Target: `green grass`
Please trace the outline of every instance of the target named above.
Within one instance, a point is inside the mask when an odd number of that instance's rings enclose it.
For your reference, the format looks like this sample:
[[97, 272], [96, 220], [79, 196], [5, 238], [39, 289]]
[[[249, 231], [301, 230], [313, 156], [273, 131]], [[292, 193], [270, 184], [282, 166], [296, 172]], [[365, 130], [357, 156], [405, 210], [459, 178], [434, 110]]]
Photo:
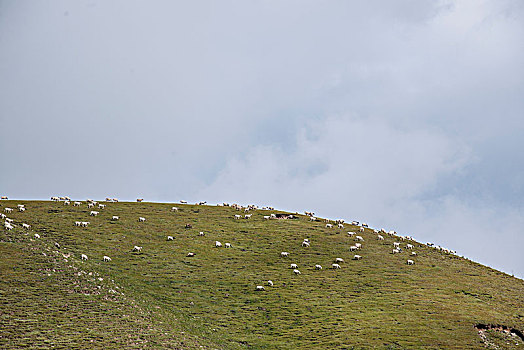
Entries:
[[[324, 222], [310, 222], [304, 215], [295, 220], [264, 220], [272, 211], [256, 210], [250, 220], [236, 220], [232, 217], [240, 212], [228, 207], [178, 205], [180, 212], [170, 212], [171, 204], [135, 203], [108, 203], [97, 217], [90, 217], [85, 203], [80, 207], [65, 206], [61, 203], [37, 201], [1, 201], [2, 208], [25, 204], [28, 211], [8, 214], [18, 224], [23, 222], [33, 225], [29, 232], [20, 228], [0, 232], [0, 329], [0, 348], [40, 347], [97, 348], [173, 348], [276, 349], [451, 348], [470, 349], [486, 347], [474, 326], [478, 323], [502, 324], [524, 330], [524, 282], [492, 269], [459, 257], [442, 253], [417, 242], [413, 243], [418, 256], [411, 258], [405, 253], [390, 255], [395, 237], [385, 236], [385, 241], [378, 241], [370, 229], [361, 234], [364, 238], [361, 261], [353, 261], [349, 248], [355, 241], [345, 233], [356, 228], [347, 224], [344, 229], [327, 229]], [[336, 257], [345, 258], [340, 270], [328, 269]], [[214, 248], [215, 240], [232, 243], [233, 249]], [[505, 346], [495, 331], [487, 333], [501, 349]], [[89, 228], [74, 227], [74, 221], [91, 221]], [[302, 275], [294, 276], [290, 263], [297, 263]], [[311, 239], [311, 248], [301, 248], [303, 238]], [[141, 253], [130, 252], [135, 245], [144, 247]], [[265, 285], [265, 292], [255, 292], [255, 285]], [[280, 258], [280, 251], [289, 251], [290, 258]], [[406, 264], [408, 257], [416, 261], [414, 267]], [[102, 262], [103, 255], [111, 256], [112, 262]], [[90, 260], [81, 262], [80, 254], [87, 254]], [[325, 267], [320, 272], [314, 269], [316, 263]], [[138, 216], [146, 217], [146, 223], [138, 223]], [[276, 284], [269, 288], [266, 283], [270, 278]], [[110, 221], [113, 215], [121, 216], [119, 221]], [[32, 239], [34, 233], [40, 233], [42, 239]], [[186, 223], [192, 223], [193, 229], [184, 229]], [[195, 252], [195, 257], [186, 257], [188, 252]], [[167, 235], [174, 236], [174, 241], [167, 241]], [[55, 241], [61, 245], [60, 250], [54, 247]], [[72, 254], [67, 260], [62, 254]]]

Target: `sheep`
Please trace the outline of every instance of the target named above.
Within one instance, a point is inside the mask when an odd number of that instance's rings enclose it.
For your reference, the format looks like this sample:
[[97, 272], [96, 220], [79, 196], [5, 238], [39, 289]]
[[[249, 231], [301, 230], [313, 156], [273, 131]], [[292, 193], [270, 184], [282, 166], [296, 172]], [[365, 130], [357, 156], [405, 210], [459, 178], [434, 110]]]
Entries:
[[92, 203], [88, 203], [87, 207], [89, 208], [93, 208], [94, 206], [94, 204]]
[[180, 200], [180, 203], [185, 204], [187, 204], [187, 201], [185, 200]]
[[367, 223], [363, 222], [361, 225], [363, 226], [361, 227], [367, 227], [365, 228], [369, 227]]
[[75, 201], [73, 204], [74, 207], [79, 207], [81, 204], [81, 202]]
[[178, 212], [179, 209], [177, 207], [173, 207], [172, 206], [171, 211], [176, 212]]
[[104, 262], [108, 262], [112, 260], [111, 258], [107, 256], [103, 256], [103, 260]]
[[272, 280], [268, 280], [267, 282], [268, 286], [274, 286], [274, 284]]
[[300, 275], [301, 273], [298, 269], [294, 269], [293, 272], [295, 275]]
[[310, 243], [306, 241], [303, 241], [302, 243], [302, 247], [310, 247]]
[[340, 223], [336, 226], [338, 226], [338, 228], [343, 229], [344, 227], [344, 225]]
[[30, 229], [31, 226], [29, 224], [23, 223], [22, 222], [22, 227], [25, 229]]
[[63, 205], [64, 204], [66, 206], [71, 204], [70, 201], [64, 201]]
[[14, 226], [7, 222], [4, 224], [5, 229], [7, 230], [11, 230], [15, 227]]
[[315, 269], [318, 270], [322, 270], [322, 266], [318, 264], [316, 266], [315, 264]]
[[258, 291], [265, 291], [265, 288], [262, 286], [256, 286], [255, 290]]
[[407, 244], [406, 247], [406, 249], [413, 249], [413, 245], [411, 244]]
[[348, 236], [353, 237], [355, 234], [355, 232], [348, 231], [348, 233], [347, 231]]
[[231, 244], [229, 243], [225, 243], [225, 248], [231, 248]]
[[252, 214], [248, 214], [243, 217], [246, 219], [250, 219], [252, 216]]
[[310, 220], [311, 221], [315, 221], [318, 220], [314, 217], [310, 217], [309, 221]]
[[350, 246], [350, 251], [354, 251], [358, 250], [358, 247], [356, 246]]
[[143, 217], [139, 217], [138, 221], [141, 222], [145, 222], [146, 219]]
[[417, 253], [413, 251], [414, 252], [411, 252], [412, 257], [413, 256], [417, 256]]
[[143, 200], [143, 198], [139, 198], [135, 200], [138, 202], [142, 202]]
[[5, 220], [6, 222], [11, 223], [15, 220], [6, 217]]
[[119, 202], [118, 198], [113, 198], [112, 201], [115, 202]]
[[234, 218], [237, 219], [241, 219], [241, 215], [234, 215]]
[[6, 215], [2, 213], [0, 213], [0, 218], [2, 219], [6, 218]]
[[353, 260], [360, 260], [363, 258], [359, 255], [354, 255]]
[[359, 227], [359, 232], [364, 232], [365, 231], [364, 227]]
[[36, 234], [35, 232], [34, 237], [38, 239], [40, 238], [40, 235], [37, 233]]
[[141, 252], [142, 248], [141, 246], [134, 246], [133, 250], [131, 251], [136, 252]]
[[60, 249], [60, 244], [57, 242], [54, 243], [54, 244], [56, 248]]
[[263, 216], [263, 218], [266, 220], [268, 220], [272, 217], [268, 216]]
[[100, 213], [97, 211], [91, 211], [90, 214], [90, 216], [96, 216]]
[[202, 231], [200, 231], [198, 235], [200, 236], [204, 236], [206, 234]]
[[324, 227], [329, 228], [333, 228], [333, 225], [331, 224], [326, 224], [326, 226]]
[[339, 264], [335, 263], [333, 263], [332, 266], [333, 269], [340, 269], [341, 267]]
[[79, 221], [75, 221], [75, 226], [81, 226], [82, 223]]
[[167, 236], [167, 240], [170, 241], [174, 240], [175, 239], [171, 236]]
[[102, 204], [98, 204], [98, 208], [101, 209], [105, 209], [106, 205]]
[[194, 257], [195, 255], [195, 253], [191, 252], [190, 251], [187, 255], [187, 257]]
[[294, 263], [290, 265], [290, 268], [293, 269], [297, 269], [298, 267], [298, 265]]
[[400, 253], [400, 250], [398, 249], [393, 249], [392, 252], [392, 254], [395, 254]]
[[384, 240], [384, 237], [381, 235], [377, 235], [377, 239], [380, 240]]
[[115, 221], [119, 220], [119, 216], [112, 216], [112, 219], [110, 220]]
[[22, 208], [26, 206], [22, 204], [18, 204], [17, 206], [18, 210], [20, 208]]
[[7, 196], [1, 196], [0, 199], [5, 200], [9, 199], [8, 198]]
[[359, 236], [355, 236], [355, 240], [360, 241], [364, 241], [363, 237]]
[[414, 261], [409, 259], [407, 261], [407, 265], [414, 265]]
[[87, 227], [90, 223], [91, 222], [81, 222], [81, 226], [83, 227]]
[[83, 254], [81, 254], [81, 260], [85, 261], [89, 260], [88, 259], [87, 255]]
[[342, 263], [345, 261], [341, 258], [336, 258], [334, 262], [337, 263]]
[[12, 208], [5, 207], [7, 208], [4, 208], [4, 212], [6, 213], [10, 213], [14, 211], [13, 210]]
[[394, 242], [393, 244], [395, 248], [399, 248], [400, 247], [400, 243], [398, 242]]
[[270, 214], [270, 216], [272, 219], [276, 219], [276, 214]]
[[362, 245], [361, 243], [355, 243], [355, 246], [358, 248], [356, 249], [361, 249]]
[[222, 247], [222, 243], [218, 241], [215, 242], [215, 247]]

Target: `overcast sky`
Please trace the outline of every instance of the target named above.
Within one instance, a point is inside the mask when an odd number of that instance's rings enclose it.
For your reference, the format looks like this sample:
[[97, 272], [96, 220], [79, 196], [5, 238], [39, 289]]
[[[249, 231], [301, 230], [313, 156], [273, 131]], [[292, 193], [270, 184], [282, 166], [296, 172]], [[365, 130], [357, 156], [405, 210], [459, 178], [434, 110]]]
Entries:
[[193, 201], [254, 203], [291, 211], [313, 210], [319, 216], [362, 221], [450, 248], [476, 261], [524, 278], [524, 1], [304, 1], [0, 1], [0, 193], [15, 198], [38, 199], [65, 194], [78, 199], [114, 197], [131, 200], [140, 197], [153, 201]]

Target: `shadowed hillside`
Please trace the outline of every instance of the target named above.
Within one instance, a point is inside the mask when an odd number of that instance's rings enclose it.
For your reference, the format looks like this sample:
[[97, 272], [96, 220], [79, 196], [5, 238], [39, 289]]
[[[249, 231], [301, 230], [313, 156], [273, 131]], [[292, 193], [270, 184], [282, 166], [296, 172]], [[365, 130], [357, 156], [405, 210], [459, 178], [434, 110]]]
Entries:
[[[524, 282], [495, 270], [411, 240], [401, 240], [398, 235], [381, 234], [385, 240], [379, 240], [373, 229], [344, 224], [344, 228], [327, 228], [324, 220], [311, 221], [308, 216], [298, 215], [293, 219], [267, 219], [263, 217], [283, 212], [268, 210], [239, 211], [232, 207], [176, 204], [99, 202], [106, 208], [88, 208], [85, 200], [77, 207], [59, 201], [0, 201], [0, 209], [13, 208], [13, 213], [3, 213], [13, 220], [14, 229], [0, 231], [0, 348], [42, 347], [89, 348], [159, 348], [290, 349], [429, 348], [492, 349], [524, 348]], [[363, 238], [361, 250], [350, 252], [358, 234]], [[403, 252], [392, 254], [394, 242], [399, 242]], [[336, 258], [343, 258], [339, 269], [330, 268]], [[76, 221], [89, 223], [87, 227], [75, 226]], [[20, 213], [16, 207], [24, 203], [26, 210]], [[291, 264], [296, 264], [300, 274], [294, 274]], [[311, 247], [301, 246], [307, 237]], [[89, 216], [92, 210], [100, 212], [97, 216]], [[352, 260], [355, 254], [361, 255], [361, 260]], [[220, 241], [223, 247], [215, 247], [215, 241]], [[263, 286], [265, 290], [255, 291], [256, 286]], [[22, 227], [22, 222], [32, 226], [28, 229]], [[134, 246], [142, 247], [141, 251], [133, 251]], [[415, 265], [406, 264], [409, 258]]]

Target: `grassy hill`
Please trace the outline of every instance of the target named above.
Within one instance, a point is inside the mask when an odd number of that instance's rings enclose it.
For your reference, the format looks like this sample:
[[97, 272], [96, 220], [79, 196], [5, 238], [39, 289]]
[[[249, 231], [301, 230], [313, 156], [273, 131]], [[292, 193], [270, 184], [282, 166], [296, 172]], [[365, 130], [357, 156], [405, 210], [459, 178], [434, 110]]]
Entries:
[[[0, 210], [25, 203], [26, 211], [7, 214], [17, 226], [12, 230], [0, 229], [0, 348], [142, 348], [305, 349], [427, 348], [486, 349], [524, 349], [521, 333], [524, 329], [524, 281], [454, 255], [444, 253], [414, 241], [400, 241], [397, 236], [385, 235], [381, 242], [371, 228], [360, 234], [364, 239], [360, 260], [353, 260], [349, 248], [356, 241], [346, 233], [360, 228], [346, 224], [343, 229], [325, 227], [325, 221], [312, 222], [305, 216], [287, 220], [262, 218], [278, 211], [251, 210], [252, 219], [234, 219], [235, 214], [245, 214], [231, 207], [176, 204], [178, 212], [170, 211], [173, 204], [141, 203], [107, 203], [98, 216], [91, 218], [85, 200], [80, 207], [66, 206], [61, 202], [37, 201], [2, 201]], [[393, 242], [412, 243], [418, 256], [412, 257], [406, 248], [401, 254], [392, 254]], [[346, 260], [337, 271], [330, 268], [337, 256]], [[232, 248], [215, 248], [215, 241], [231, 243]], [[74, 226], [74, 221], [90, 221], [88, 228]], [[290, 263], [296, 263], [302, 274], [294, 275]], [[300, 246], [305, 237], [312, 243], [308, 249]], [[132, 252], [134, 245], [143, 247], [142, 252]], [[266, 291], [255, 291], [256, 285], [264, 285]], [[290, 253], [286, 259], [279, 255], [283, 250]], [[22, 229], [21, 223], [31, 224], [31, 229]], [[407, 265], [406, 259], [414, 259], [415, 265]], [[89, 256], [87, 261], [81, 261], [81, 253]], [[315, 270], [315, 264], [323, 265], [323, 270]], [[109, 256], [112, 261], [104, 262], [102, 256]], [[111, 221], [113, 215], [119, 216], [121, 220]], [[146, 218], [146, 222], [138, 222], [138, 216]], [[267, 285], [268, 280], [275, 282], [273, 288]]]

